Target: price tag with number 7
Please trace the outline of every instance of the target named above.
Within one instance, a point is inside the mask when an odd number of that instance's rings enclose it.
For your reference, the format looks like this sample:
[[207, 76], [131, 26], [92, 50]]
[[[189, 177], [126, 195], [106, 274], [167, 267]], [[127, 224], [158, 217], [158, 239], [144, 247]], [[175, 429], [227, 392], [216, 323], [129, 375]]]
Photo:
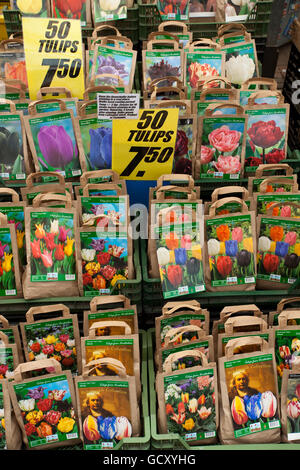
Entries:
[[80, 20], [41, 18], [22, 17], [23, 36], [30, 100], [36, 100], [38, 91], [42, 88], [52, 88], [63, 87], [71, 91], [73, 97], [83, 99], [84, 85], [84, 78], [81, 27]]

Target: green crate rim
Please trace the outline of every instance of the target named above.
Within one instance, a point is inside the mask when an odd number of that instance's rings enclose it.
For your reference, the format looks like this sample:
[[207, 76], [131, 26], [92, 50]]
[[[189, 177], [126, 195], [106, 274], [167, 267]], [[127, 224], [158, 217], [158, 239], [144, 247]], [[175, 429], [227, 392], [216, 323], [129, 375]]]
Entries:
[[151, 435], [151, 445], [153, 449], [169, 449], [180, 448], [193, 451], [202, 450], [213, 450], [211, 451], [220, 450], [300, 450], [300, 444], [283, 443], [277, 444], [242, 444], [232, 445], [212, 444], [200, 446], [189, 446], [185, 440], [177, 433], [161, 434], [157, 433], [157, 421], [156, 410], [157, 404], [155, 382], [154, 355], [154, 344], [153, 340], [155, 335], [155, 329], [153, 328], [147, 330], [148, 356], [148, 371], [150, 411]]

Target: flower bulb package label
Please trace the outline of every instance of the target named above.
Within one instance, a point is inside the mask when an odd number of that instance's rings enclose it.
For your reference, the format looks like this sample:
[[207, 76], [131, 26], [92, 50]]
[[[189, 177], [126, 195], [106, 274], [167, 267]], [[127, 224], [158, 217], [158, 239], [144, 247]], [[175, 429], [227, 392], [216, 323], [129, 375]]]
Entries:
[[25, 267], [26, 261], [25, 237], [24, 213], [24, 206], [22, 205], [18, 206], [14, 206], [10, 204], [3, 206], [2, 207], [0, 202], [0, 212], [7, 216], [8, 223], [15, 225], [16, 230], [17, 242], [20, 260], [20, 264]]
[[[205, 114], [206, 109], [208, 108], [211, 103], [212, 102], [210, 101], [197, 101], [193, 103], [194, 109], [198, 117], [199, 116], [204, 116]], [[216, 111], [216, 113], [220, 115], [221, 114], [225, 115], [228, 114], [233, 115], [231, 114], [236, 114], [236, 110], [235, 108], [231, 108], [230, 105], [229, 106]], [[224, 101], [228, 101], [228, 95], [224, 95], [224, 98], [220, 95], [216, 95], [214, 96], [218, 96], [218, 100], [220, 102]], [[213, 102], [217, 101], [215, 99], [211, 101], [215, 101]]]
[[[112, 322], [117, 322], [121, 321], [126, 323], [130, 328], [132, 334], [138, 334], [138, 329], [136, 323], [136, 311], [133, 309], [122, 309], [120, 310], [115, 310], [99, 311], [95, 313], [91, 313], [87, 312], [87, 326], [84, 327], [84, 332], [85, 336], [88, 336], [89, 329], [94, 323], [111, 321]], [[116, 336], [124, 334], [124, 328], [125, 327], [113, 324], [110, 327], [106, 326], [103, 328], [98, 328], [94, 331], [96, 336]]]
[[0, 259], [1, 263], [0, 268], [0, 297], [11, 296], [17, 296], [17, 291], [15, 275], [15, 268], [16, 270], [15, 262], [13, 254], [13, 249], [10, 229], [8, 228], [0, 227]]
[[180, 374], [164, 375], [163, 380], [163, 385], [167, 431], [169, 433], [176, 433], [192, 445], [192, 441], [202, 441], [209, 438], [215, 438], [217, 429], [215, 396], [216, 394], [215, 385], [214, 368], [201, 369], [201, 370], [188, 372]]
[[[70, 370], [73, 374], [77, 374], [77, 365], [78, 361], [77, 357], [75, 336], [73, 320], [72, 318], [62, 318], [53, 320], [31, 323], [22, 323], [22, 327], [21, 329], [24, 342], [26, 346], [25, 352], [27, 361], [30, 361], [53, 358], [59, 361], [63, 370]], [[32, 376], [41, 375], [41, 371], [37, 372], [33, 371]]]
[[6, 438], [5, 420], [4, 403], [4, 392], [3, 387], [1, 382], [0, 384], [0, 449], [2, 450], [7, 449]]
[[[60, 105], [57, 101], [52, 103], [38, 103], [36, 106], [37, 113], [55, 112], [60, 110]], [[77, 100], [75, 99], [65, 99], [63, 100], [66, 105], [67, 109], [71, 109], [73, 111], [73, 115], [76, 116], [77, 114]]]
[[274, 373], [273, 354], [262, 354], [256, 355], [253, 352], [249, 357], [224, 361], [224, 368], [227, 393], [226, 401], [228, 400], [231, 413], [232, 424], [234, 433], [234, 438], [240, 438], [258, 432], [280, 428], [281, 424], [279, 418], [279, 405], [277, 397], [277, 390], [276, 377]]
[[[257, 90], [239, 90], [239, 101], [242, 106], [244, 106], [248, 105], [248, 100], [251, 96], [253, 93], [257, 93]], [[274, 94], [274, 96], [270, 96], [262, 98], [258, 98], [254, 101], [258, 104], [261, 104], [276, 105], [278, 101], [278, 97]]]
[[275, 217], [271, 218], [260, 216], [260, 223], [259, 230], [257, 262], [258, 263], [257, 274], [257, 279], [271, 282], [274, 286], [282, 284], [291, 285], [300, 277], [300, 220], [280, 217]]
[[[123, 50], [116, 47], [97, 46], [94, 51], [94, 55], [92, 71], [92, 78], [95, 78], [95, 86], [106, 85], [118, 86], [120, 78], [123, 82], [124, 86], [129, 88], [128, 89], [129, 94], [132, 90], [137, 52], [133, 50]], [[104, 74], [113, 75], [114, 77], [100, 76]]]
[[91, 1], [93, 16], [93, 20], [95, 25], [99, 23], [100, 24], [107, 21], [112, 21], [119, 20], [127, 18], [127, 5], [126, 0], [89, 0]]
[[[16, 102], [18, 103], [14, 103], [16, 107], [16, 111], [19, 113], [21, 113], [24, 115], [28, 115], [28, 110], [29, 102]], [[3, 103], [1, 104], [0, 105], [0, 112], [3, 113], [8, 113], [11, 111], [11, 107], [10, 104], [7, 104]], [[2, 97], [0, 93], [0, 99], [14, 100], [12, 98], [7, 95], [2, 95]], [[15, 100], [17, 100], [20, 98], [19, 97], [17, 94]], [[22, 174], [22, 178], [19, 179], [24, 179], [24, 177]]]
[[[206, 355], [206, 356], [209, 361], [209, 347], [210, 345], [208, 340], [201, 341], [195, 341], [186, 343], [181, 346], [180, 345], [166, 349], [162, 349], [161, 353], [162, 359], [162, 371], [166, 372], [164, 364], [167, 358], [172, 354], [181, 352], [189, 350], [196, 350], [201, 352]], [[180, 370], [202, 365], [202, 362], [200, 358], [194, 356], [186, 357], [187, 356], [177, 359], [172, 362], [172, 371]]]
[[25, 180], [28, 169], [26, 138], [24, 124], [22, 114], [18, 113], [19, 114], [0, 114], [0, 126], [1, 130], [0, 135], [0, 144], [1, 142], [0, 150], [1, 154], [0, 177], [5, 180]]
[[206, 78], [210, 78], [214, 76], [223, 76], [225, 71], [225, 52], [205, 52], [199, 51], [197, 52], [186, 52], [184, 56], [184, 72], [185, 76], [184, 79], [186, 84], [188, 88], [188, 97], [190, 97], [190, 93], [192, 88], [197, 88], [200, 80], [204, 81]]
[[233, 45], [229, 45], [222, 47], [222, 51], [226, 53], [225, 73], [227, 78], [232, 84], [239, 85], [251, 78], [258, 76], [258, 65], [255, 42], [252, 40], [248, 42], [238, 43]]
[[82, 433], [84, 450], [95, 450], [110, 449], [114, 448], [119, 441], [125, 437], [131, 437], [133, 433], [133, 423], [131, 409], [130, 383], [125, 380], [108, 380], [106, 376], [103, 380], [94, 380], [82, 381], [78, 379], [76, 386], [77, 400], [79, 405]]
[[300, 329], [296, 325], [291, 328], [287, 327], [284, 329], [279, 328], [281, 327], [276, 327], [274, 332], [275, 340], [275, 358], [277, 367], [278, 381], [278, 387], [280, 391], [281, 389], [283, 370], [286, 369], [292, 370], [293, 366], [298, 360], [299, 353], [300, 349]]
[[74, 242], [74, 215], [71, 213], [44, 211], [30, 211], [30, 267], [31, 269], [30, 282], [36, 282], [72, 281], [76, 280], [76, 261], [74, 253], [75, 249]]
[[105, 227], [111, 228], [113, 227], [118, 228], [122, 227], [126, 229], [128, 222], [128, 196], [108, 197], [95, 197], [97, 196], [88, 197], [82, 196], [80, 199], [82, 219], [83, 224], [91, 222], [95, 216], [99, 217], [95, 219], [93, 225], [104, 228]]
[[288, 441], [294, 441], [300, 439], [299, 417], [300, 415], [299, 411], [300, 405], [300, 374], [290, 372], [288, 377], [287, 384], [287, 393], [286, 410], [285, 412], [287, 416], [287, 437]]
[[291, 217], [296, 218], [300, 218], [300, 193], [297, 194], [293, 193], [284, 194], [282, 193], [275, 193], [271, 194], [269, 193], [267, 194], [257, 194], [254, 196], [256, 199], [256, 205], [257, 215], [261, 214], [265, 216], [270, 206], [274, 203], [284, 203], [289, 202], [298, 204], [299, 208], [291, 204], [290, 206], [285, 204], [281, 206], [275, 206], [272, 212], [272, 216]]
[[156, 243], [156, 250], [164, 299], [169, 298], [205, 291], [202, 256], [203, 244], [203, 231], [198, 223], [188, 223], [184, 224], [178, 224], [159, 227], [155, 227]]
[[254, 172], [260, 164], [275, 164], [286, 158], [289, 112], [288, 105], [267, 105], [263, 104], [259, 108], [255, 107], [246, 107], [245, 111], [248, 116], [245, 161], [245, 170], [249, 172]]
[[106, 231], [100, 232], [98, 228], [93, 230], [83, 229], [80, 230], [80, 242], [82, 275], [82, 288], [84, 296], [94, 296], [111, 294], [117, 281], [128, 279], [130, 253], [127, 232], [114, 232]]
[[52, 0], [51, 5], [52, 14], [51, 16], [55, 18], [59, 18], [78, 19], [81, 21], [81, 26], [86, 27], [91, 26], [90, 0], [68, 1], [56, 0]]
[[16, 398], [20, 416], [23, 422], [24, 429], [27, 437], [29, 448], [33, 448], [78, 439], [79, 435], [78, 425], [75, 416], [75, 411], [68, 379], [66, 375], [55, 376], [47, 377], [15, 384], [11, 384]]
[[245, 132], [247, 121], [246, 117], [231, 116], [209, 117], [205, 115], [199, 119], [197, 142], [197, 152], [200, 156], [200, 178], [215, 178], [227, 180], [233, 179], [238, 181], [241, 177], [243, 172], [245, 148]]
[[2, 78], [9, 79], [15, 79], [20, 80], [27, 87], [28, 85], [26, 69], [25, 55], [24, 51], [14, 52], [6, 52], [0, 51], [0, 73]]
[[[145, 90], [149, 89], [150, 84], [154, 79], [167, 77], [172, 76], [176, 77], [182, 80], [183, 78], [182, 56], [183, 52], [180, 50], [176, 51], [168, 50], [153, 50], [155, 51], [144, 50], [142, 52], [143, 62], [143, 66], [144, 84]], [[171, 83], [162, 81], [158, 85], [159, 87], [166, 86], [170, 86]]]
[[33, 157], [36, 171], [55, 171], [60, 173], [66, 178], [70, 178], [82, 175], [79, 153], [73, 121], [73, 114], [71, 110], [69, 112], [55, 113], [46, 113], [40, 117], [33, 117], [25, 116], [26, 121], [25, 124], [29, 142]]
[[[222, 38], [225, 45], [237, 43], [243, 42], [245, 39], [244, 35], [234, 35], [226, 37], [226, 36]], [[217, 37], [213, 39], [216, 43], [218, 43], [220, 42], [220, 38], [218, 37]]]
[[254, 253], [254, 242], [253, 238], [256, 235], [253, 230], [250, 214], [206, 219], [206, 232], [210, 274], [212, 287], [255, 284], [256, 276], [256, 271]]
[[189, 16], [189, 1], [185, 0], [184, 1], [176, 0], [171, 3], [167, 0], [158, 0], [157, 5], [158, 10], [161, 16], [162, 21], [175, 20], [188, 20]]
[[87, 171], [107, 169], [111, 169], [112, 159], [112, 151], [111, 147], [112, 143], [112, 120], [106, 119], [98, 119], [95, 115], [85, 118], [79, 118], [78, 120], [80, 131], [79, 145], [82, 146], [83, 154], [85, 155]]
[[20, 11], [22, 16], [37, 16], [41, 18], [50, 16], [50, 5], [48, 0], [35, 0], [28, 2], [25, 0], [10, 0], [11, 9]]
[[[206, 323], [207, 319], [204, 314], [196, 313], [180, 313], [182, 314], [177, 314], [171, 317], [166, 317], [159, 320], [160, 326], [156, 325], [160, 330], [160, 340], [161, 348], [165, 348], [165, 339], [166, 335], [170, 330], [174, 330], [174, 337], [176, 334], [176, 328], [180, 328], [191, 325], [196, 326], [206, 331], [207, 327]], [[172, 343], [175, 346], [182, 343], [190, 343], [198, 340], [197, 332], [193, 331], [181, 332], [180, 330], [180, 335], [177, 341]]]

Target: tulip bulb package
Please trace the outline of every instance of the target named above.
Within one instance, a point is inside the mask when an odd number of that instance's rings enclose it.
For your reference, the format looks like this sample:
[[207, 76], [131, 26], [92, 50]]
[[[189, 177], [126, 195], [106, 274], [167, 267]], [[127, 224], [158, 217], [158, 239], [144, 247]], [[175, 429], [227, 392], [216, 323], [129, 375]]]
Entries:
[[17, 345], [14, 343], [10, 343], [7, 335], [2, 331], [0, 331], [0, 342], [1, 340], [0, 349], [0, 380], [3, 379], [12, 380], [14, 373], [14, 369], [18, 366], [19, 362]]
[[[181, 80], [183, 79], [183, 69], [182, 56], [183, 52], [178, 47], [174, 50], [168, 49], [166, 44], [166, 49], [152, 50], [142, 50], [143, 64], [144, 90], [150, 89], [150, 84], [154, 79], [172, 76], [176, 77]], [[158, 84], [160, 86], [168, 86], [170, 85], [169, 81], [163, 82], [163, 81]]]
[[10, 5], [12, 10], [18, 10], [21, 14], [23, 16], [48, 17], [51, 17], [50, 4], [49, 0], [34, 0], [29, 2], [26, 0], [10, 0]]
[[19, 257], [18, 253], [17, 238], [15, 229], [12, 224], [8, 224], [6, 215], [5, 217], [1, 212], [1, 218], [3, 218], [0, 225], [0, 259], [1, 263], [0, 276], [0, 297], [4, 298], [17, 297], [22, 297], [21, 275]]
[[0, 380], [0, 408], [2, 412], [0, 424], [0, 450], [20, 450], [22, 447], [22, 438], [21, 431], [16, 419], [12, 406], [9, 394], [8, 386], [6, 380]]
[[[113, 377], [107, 376], [98, 377], [85, 375], [75, 379], [75, 383], [77, 398], [77, 404], [79, 412], [81, 437], [83, 444], [84, 450], [103, 450], [112, 449], [124, 438], [135, 437], [139, 435], [140, 431], [140, 414], [136, 394], [134, 381], [134, 377], [128, 377], [125, 372], [125, 375]], [[98, 359], [89, 364], [97, 363]], [[113, 362], [112, 358], [106, 362]], [[101, 358], [100, 363], [105, 360]]]
[[295, 217], [300, 218], [300, 193], [269, 193], [263, 194], [255, 193], [254, 197], [252, 210], [256, 211], [257, 215], [268, 215], [284, 217]]
[[1, 154], [0, 177], [4, 180], [8, 180], [12, 181], [19, 180], [25, 180], [28, 173], [30, 173], [30, 166], [28, 156], [27, 143], [24, 122], [23, 114], [19, 112], [10, 112], [9, 114], [3, 113], [0, 114], [0, 123], [1, 133], [0, 131]]
[[[188, 97], [190, 97], [191, 89], [195, 88], [203, 81], [208, 78], [222, 76], [225, 74], [225, 53], [216, 51], [212, 52], [206, 51], [200, 51], [188, 50], [184, 56], [185, 64], [184, 62], [185, 83], [188, 88]], [[213, 87], [213, 81], [211, 85]]]
[[105, 228], [118, 228], [123, 227], [124, 229], [128, 229], [129, 215], [128, 217], [129, 205], [128, 196], [111, 197], [111, 196], [98, 197], [94, 196], [88, 197], [80, 196], [80, 214], [83, 226], [87, 225], [90, 226], [95, 226]]
[[174, 371], [173, 373], [157, 373], [156, 388], [158, 396], [158, 424], [160, 433], [175, 433], [180, 435], [190, 446], [197, 445], [202, 445], [215, 443], [217, 439], [217, 433], [219, 421], [217, 381], [216, 363], [207, 361], [206, 357], [202, 353], [202, 365], [191, 368], [187, 370]]
[[[278, 390], [276, 372], [276, 368], [273, 348], [259, 336], [247, 336], [232, 339], [226, 344], [224, 356], [218, 359], [218, 370], [221, 390], [220, 423], [220, 440], [222, 444], [266, 443], [280, 442], [280, 430]], [[234, 350], [238, 347], [257, 344], [257, 351], [246, 353], [234, 354]]]
[[[15, 80], [19, 80], [27, 88], [28, 84], [26, 68], [25, 54], [23, 48], [23, 40], [16, 40], [20, 45], [20, 49], [9, 49], [8, 47], [10, 43], [15, 43], [15, 40], [7, 40], [0, 43], [0, 74], [2, 79]], [[17, 88], [21, 87], [18, 83]]]
[[57, 18], [80, 19], [82, 27], [91, 27], [91, 19], [90, 0], [79, 0], [79, 2], [69, 1], [55, 0], [51, 0], [51, 17]]
[[156, 238], [156, 250], [162, 288], [164, 298], [169, 298], [204, 291], [205, 289], [203, 270], [203, 261], [202, 257], [203, 249], [203, 232], [202, 227], [198, 221], [194, 223], [178, 224], [156, 227], [154, 230]]
[[171, 3], [166, 0], [158, 0], [157, 7], [161, 16], [162, 21], [173, 20], [188, 20], [189, 16], [189, 1], [187, 0], [179, 1], [181, 0], [176, 0]]
[[282, 385], [281, 390], [281, 411], [282, 433], [282, 442], [296, 443], [299, 444], [300, 440], [299, 418], [300, 396], [300, 375], [299, 366], [294, 366], [291, 370], [283, 369]]
[[265, 216], [259, 216], [257, 225], [258, 237], [257, 272], [257, 285], [260, 288], [275, 289], [287, 289], [299, 279], [300, 275], [300, 222], [297, 218]]
[[90, 0], [91, 2], [92, 12], [94, 25], [97, 25], [107, 21], [112, 21], [119, 20], [127, 18], [127, 4], [126, 0]]
[[250, 41], [227, 45], [222, 47], [222, 51], [226, 53], [225, 72], [226, 77], [232, 84], [240, 86], [244, 82], [254, 77], [258, 77], [259, 73], [257, 56], [255, 42], [254, 40], [250, 40]]

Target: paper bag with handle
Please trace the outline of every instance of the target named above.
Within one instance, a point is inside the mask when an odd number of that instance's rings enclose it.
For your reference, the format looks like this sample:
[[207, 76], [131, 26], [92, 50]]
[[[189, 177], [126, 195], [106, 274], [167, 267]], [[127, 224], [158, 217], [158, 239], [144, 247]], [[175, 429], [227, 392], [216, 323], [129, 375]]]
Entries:
[[300, 371], [300, 362], [295, 362], [290, 369], [283, 369], [281, 392], [281, 423], [282, 429], [281, 438], [284, 443], [293, 443], [300, 444], [299, 427], [299, 405]]
[[0, 423], [0, 430], [1, 434], [0, 443], [0, 450], [20, 450], [22, 447], [22, 435], [21, 430], [16, 418], [9, 393], [8, 381], [1, 379], [0, 382], [0, 407], [3, 413]]
[[[275, 311], [271, 311], [269, 312], [268, 321], [269, 326], [277, 326], [278, 324], [278, 315], [286, 310], [292, 311], [293, 310], [298, 311], [300, 314], [300, 297], [290, 297], [288, 298], [284, 298], [279, 301], [277, 305], [277, 307]], [[297, 319], [296, 321], [291, 321], [287, 323], [289, 324], [298, 324], [298, 323]], [[295, 306], [298, 305], [298, 307]], [[289, 304], [294, 304], [292, 305]]]
[[0, 241], [2, 248], [0, 255], [1, 266], [0, 289], [0, 297], [5, 298], [19, 298], [23, 296], [21, 280], [21, 274], [19, 254], [16, 230], [12, 224], [8, 222], [7, 216], [0, 212]]

